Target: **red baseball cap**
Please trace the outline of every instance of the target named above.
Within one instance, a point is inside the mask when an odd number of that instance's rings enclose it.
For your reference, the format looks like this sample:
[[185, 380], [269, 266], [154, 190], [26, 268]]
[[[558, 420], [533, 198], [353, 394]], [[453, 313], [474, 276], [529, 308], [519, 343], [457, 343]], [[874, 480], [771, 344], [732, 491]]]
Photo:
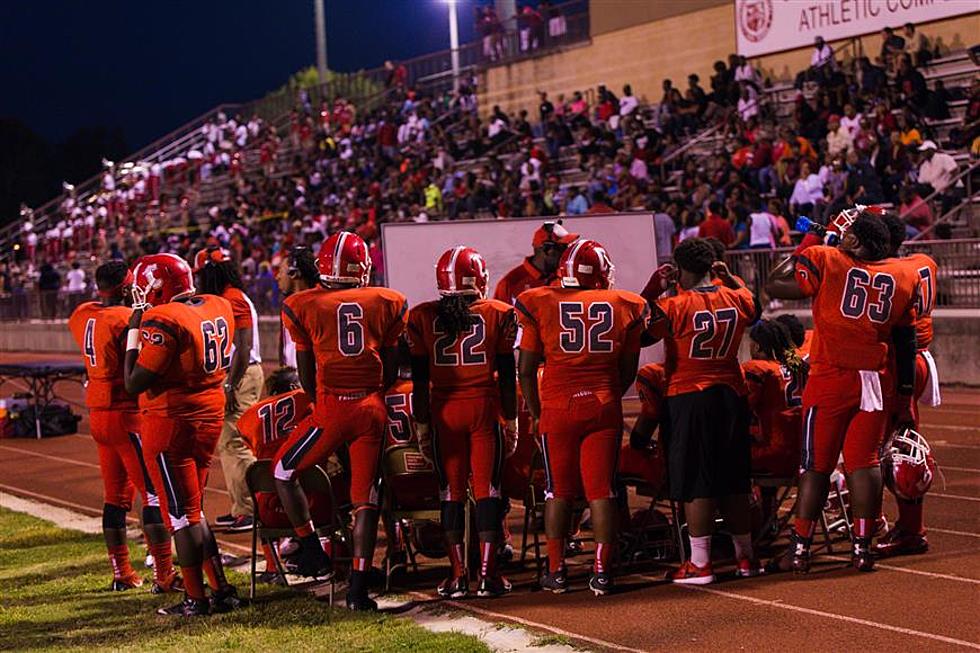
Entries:
[[229, 251], [219, 247], [210, 246], [205, 249], [198, 252], [195, 256], [193, 270], [196, 274], [207, 265], [211, 263], [220, 263], [232, 260]]
[[546, 222], [534, 232], [532, 243], [533, 248], [537, 248], [548, 242], [566, 245], [573, 243], [579, 238], [579, 234], [568, 232], [563, 226], [561, 220]]

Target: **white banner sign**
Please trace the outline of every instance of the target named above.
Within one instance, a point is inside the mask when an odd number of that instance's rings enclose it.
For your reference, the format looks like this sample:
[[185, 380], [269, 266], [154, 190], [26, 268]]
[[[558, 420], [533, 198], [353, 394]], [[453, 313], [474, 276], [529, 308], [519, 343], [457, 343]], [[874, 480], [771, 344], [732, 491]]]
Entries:
[[980, 11], [980, 0], [734, 0], [737, 48], [739, 54], [750, 57], [813, 45], [814, 37], [821, 36], [828, 42], [851, 37], [878, 32], [885, 27], [892, 27], [900, 34], [902, 25], [909, 22], [916, 24]]

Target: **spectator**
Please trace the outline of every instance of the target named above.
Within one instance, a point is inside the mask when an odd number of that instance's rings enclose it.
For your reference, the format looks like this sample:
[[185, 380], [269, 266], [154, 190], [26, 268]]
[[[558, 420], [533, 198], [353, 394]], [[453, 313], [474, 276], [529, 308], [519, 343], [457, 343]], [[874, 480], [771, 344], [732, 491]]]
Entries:
[[707, 217], [701, 224], [697, 235], [702, 238], [715, 238], [722, 242], [726, 247], [730, 247], [735, 240], [735, 236], [731, 222], [725, 218], [721, 216], [722, 206], [719, 202], [714, 201], [709, 204]]
[[848, 130], [853, 142], [860, 129], [860, 125], [863, 115], [857, 112], [853, 104], [848, 103], [844, 107], [844, 116], [840, 118], [840, 125]]
[[840, 117], [836, 115], [831, 115], [828, 120], [828, 132], [826, 138], [826, 144], [827, 152], [833, 157], [842, 156], [853, 150], [853, 144], [850, 131], [842, 125]]
[[921, 109], [925, 104], [927, 98], [928, 90], [924, 76], [912, 64], [910, 55], [904, 53], [898, 58], [899, 63], [895, 83], [907, 105], [916, 110]]
[[61, 287], [61, 276], [49, 260], [45, 260], [40, 267], [38, 279], [38, 288], [40, 292], [42, 315], [45, 320], [53, 320], [57, 315], [58, 293]]
[[679, 243], [689, 238], [698, 237], [701, 221], [701, 216], [699, 212], [693, 209], [688, 208], [684, 208], [681, 213], [681, 221], [682, 227], [678, 234], [677, 242]]
[[805, 160], [801, 164], [799, 177], [795, 183], [790, 200], [790, 210], [796, 216], [805, 215], [809, 217], [814, 217], [814, 210], [819, 208], [824, 200], [824, 185], [818, 174], [812, 172], [810, 162]]
[[743, 85], [740, 92], [740, 96], [737, 105], [738, 114], [743, 123], [747, 123], [753, 118], [759, 116], [759, 109], [757, 97], [751, 87], [747, 85]]
[[785, 216], [783, 215], [782, 204], [778, 199], [772, 199], [768, 205], [768, 210], [773, 219], [778, 235], [776, 244], [780, 247], [788, 247], [792, 245], [791, 232], [790, 226]]
[[76, 306], [85, 298], [87, 288], [85, 271], [81, 267], [81, 263], [75, 260], [66, 276], [67, 284], [67, 288], [69, 295], [69, 311], [73, 311]]
[[814, 50], [811, 56], [811, 63], [808, 69], [799, 73], [796, 78], [794, 86], [798, 89], [803, 89], [803, 84], [807, 81], [816, 81], [820, 83], [824, 82], [830, 78], [832, 74], [836, 69], [836, 63], [832, 49], [824, 40], [821, 36], [817, 36], [814, 41]]
[[904, 53], [906, 44], [904, 39], [900, 36], [894, 33], [893, 29], [889, 27], [884, 27], [881, 34], [882, 42], [880, 57], [882, 64], [890, 70], [895, 70], [895, 62], [898, 56]]
[[540, 98], [539, 109], [539, 113], [540, 121], [542, 125], [549, 123], [554, 114], [554, 106], [548, 99], [547, 93], [543, 91], [539, 93]]
[[676, 227], [673, 219], [667, 213], [663, 212], [661, 201], [654, 199], [648, 203], [648, 209], [654, 212], [653, 218], [656, 247], [657, 260], [668, 259], [671, 255], [673, 250]]
[[962, 194], [962, 182], [955, 179], [960, 170], [954, 158], [945, 152], [938, 152], [936, 144], [930, 140], [925, 140], [918, 149], [921, 155], [922, 159], [918, 169], [918, 183], [928, 186], [933, 191], [937, 192], [942, 197], [942, 215], [946, 214], [960, 198]]
[[586, 213], [594, 215], [597, 214], [608, 214], [615, 213], [615, 211], [609, 204], [609, 199], [605, 192], [599, 191], [593, 194], [594, 201], [592, 205]]
[[914, 23], [905, 23], [903, 32], [906, 48], [909, 52], [914, 52], [915, 65], [920, 66], [926, 66], [937, 54], [933, 52], [929, 40], [924, 34], [918, 33], [918, 38]]
[[619, 99], [619, 115], [623, 118], [625, 118], [633, 113], [637, 108], [639, 103], [632, 90], [631, 85], [627, 84], [623, 88], [623, 95]]
[[567, 213], [570, 215], [581, 215], [589, 212], [589, 202], [582, 187], [576, 186], [572, 192], [572, 198], [569, 202], [567, 208]]
[[916, 191], [914, 186], [908, 185], [901, 188], [900, 195], [899, 215], [906, 222], [906, 233], [908, 238], [914, 238], [931, 227], [934, 221], [934, 216], [931, 208]]
[[760, 210], [749, 214], [749, 243], [748, 245], [750, 249], [773, 249], [779, 234], [774, 218], [764, 207], [760, 207]]

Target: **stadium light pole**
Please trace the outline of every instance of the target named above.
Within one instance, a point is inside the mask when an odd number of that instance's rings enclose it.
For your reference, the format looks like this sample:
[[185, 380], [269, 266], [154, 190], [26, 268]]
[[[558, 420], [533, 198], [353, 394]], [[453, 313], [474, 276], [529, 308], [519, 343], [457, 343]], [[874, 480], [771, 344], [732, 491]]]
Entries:
[[459, 61], [459, 41], [456, 0], [446, 0], [449, 7], [449, 24], [450, 32], [451, 60], [454, 90], [458, 91], [459, 85], [460, 68]]
[[317, 56], [317, 68], [319, 80], [321, 84], [327, 82], [327, 59], [326, 38], [325, 17], [324, 0], [314, 0], [315, 25]]

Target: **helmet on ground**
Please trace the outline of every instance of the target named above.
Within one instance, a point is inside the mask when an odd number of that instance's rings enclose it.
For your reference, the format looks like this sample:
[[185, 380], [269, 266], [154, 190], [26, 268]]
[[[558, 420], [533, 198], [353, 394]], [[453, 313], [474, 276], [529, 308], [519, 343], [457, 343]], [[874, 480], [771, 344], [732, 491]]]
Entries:
[[882, 458], [883, 475], [886, 485], [898, 498], [909, 501], [919, 499], [927, 492], [933, 481], [937, 470], [937, 466], [929, 445], [923, 436], [913, 429], [903, 429], [894, 436]]

